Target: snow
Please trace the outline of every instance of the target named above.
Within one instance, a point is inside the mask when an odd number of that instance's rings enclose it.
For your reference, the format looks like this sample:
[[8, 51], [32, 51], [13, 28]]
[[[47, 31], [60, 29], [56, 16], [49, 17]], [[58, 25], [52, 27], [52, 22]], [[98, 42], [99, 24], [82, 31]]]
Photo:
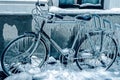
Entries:
[[4, 80], [32, 80], [32, 76], [30, 74], [24, 73], [19, 73], [21, 74], [17, 74], [9, 77]]
[[[1, 0], [0, 3], [0, 14], [12, 14], [10, 15], [17, 14], [31, 14], [31, 10], [35, 8], [35, 2], [38, 0], [10, 0], [12, 1], [6, 0]], [[78, 9], [74, 8], [66, 9], [60, 8], [58, 7], [59, 3], [59, 0], [53, 0], [53, 6], [50, 7], [50, 12], [56, 13], [67, 14], [75, 14], [86, 13], [101, 14], [120, 14], [120, 9], [116, 8], [110, 9], [106, 10], [108, 9], [103, 10], [101, 9], [102, 10], [98, 9]], [[44, 3], [48, 1], [49, 0], [39, 0]], [[80, 5], [82, 6], [93, 5], [91, 4], [82, 4], [84, 5]], [[13, 1], [14, 3], [11, 2]], [[98, 3], [97, 5], [99, 5]], [[17, 2], [14, 2], [15, 1]], [[15, 7], [17, 8], [14, 8]]]
[[116, 11], [120, 11], [120, 8], [113, 8], [110, 10]]
[[4, 24], [3, 32], [3, 36], [5, 40], [9, 40], [14, 39], [17, 37], [18, 37], [18, 33], [17, 29], [15, 25], [12, 25], [12, 26], [8, 24]]
[[108, 9], [104, 10], [100, 9], [83, 9], [71, 8], [67, 9], [69, 8], [65, 9], [54, 6], [52, 6], [49, 8], [49, 12], [63, 14], [76, 14], [85, 13], [89, 13], [93, 14], [91, 13], [98, 14], [120, 14], [120, 9], [118, 8]]
[[101, 4], [97, 4], [87, 3], [83, 3], [85, 4], [81, 4], [80, 7], [92, 6], [101, 6]]
[[[1, 1], [12, 1], [10, 2], [15, 1], [38, 1], [36, 0], [0, 0]], [[42, 0], [45, 1], [47, 0]]]
[[65, 67], [57, 60], [56, 60], [56, 64], [48, 64], [48, 62], [55, 61], [55, 59], [52, 57], [49, 58], [49, 59], [41, 69], [36, 68], [32, 68], [34, 69], [30, 71], [31, 72], [25, 73], [25, 72], [18, 74], [7, 77], [5, 80], [33, 80], [31, 79], [38, 80], [120, 80], [120, 71], [119, 73], [120, 69], [119, 66], [115, 65], [118, 64], [120, 63], [118, 62], [117, 62], [113, 65], [111, 69], [107, 71], [105, 71], [101, 68], [99, 68], [95, 70], [84, 70], [80, 71], [75, 64], [70, 64], [66, 67]]

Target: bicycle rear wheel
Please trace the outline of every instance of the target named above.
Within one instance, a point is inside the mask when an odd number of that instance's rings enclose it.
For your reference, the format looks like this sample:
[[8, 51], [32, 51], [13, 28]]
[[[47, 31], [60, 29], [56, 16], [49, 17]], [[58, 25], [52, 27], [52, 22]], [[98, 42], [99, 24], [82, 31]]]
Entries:
[[30, 56], [29, 56], [31, 52], [34, 48], [36, 43], [37, 37], [36, 38], [35, 34], [31, 33], [27, 34], [26, 34], [19, 37], [14, 40], [8, 44], [8, 45], [4, 50], [2, 54], [1, 64], [4, 72], [9, 76], [9, 75], [16, 74], [22, 72], [28, 72], [33, 68], [37, 67], [41, 67], [46, 60], [47, 59], [48, 51], [47, 46], [45, 44], [44, 40], [41, 39], [39, 42], [39, 44], [32, 55]]
[[104, 33], [98, 32], [92, 32], [90, 33], [85, 35], [85, 37], [80, 40], [80, 43], [78, 48], [77, 49], [75, 56], [77, 58], [76, 63], [78, 67], [82, 70], [83, 69], [92, 69], [101, 68], [105, 70], [109, 69], [111, 65], [112, 65], [116, 58], [117, 54], [117, 45], [115, 40], [110, 36]]

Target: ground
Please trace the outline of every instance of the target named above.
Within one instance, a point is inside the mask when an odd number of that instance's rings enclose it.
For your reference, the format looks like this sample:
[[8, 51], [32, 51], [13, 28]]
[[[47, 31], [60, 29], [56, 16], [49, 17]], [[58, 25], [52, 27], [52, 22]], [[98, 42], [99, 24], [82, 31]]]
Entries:
[[[84, 70], [80, 71], [75, 64], [71, 64], [66, 67], [64, 67], [59, 61], [55, 61], [58, 63], [54, 64], [48, 64], [44, 65], [41, 69], [39, 68], [34, 68], [29, 71], [29, 73], [22, 73], [7, 77], [7, 78], [4, 79], [7, 80], [120, 80], [120, 70], [119, 65], [120, 67], [120, 62], [117, 58], [117, 60], [113, 65], [108, 71], [105, 71], [101, 68], [99, 68], [95, 70]], [[52, 58], [53, 59], [55, 58], [51, 57], [50, 58], [48, 61], [48, 62], [52, 60], [49, 60]]]

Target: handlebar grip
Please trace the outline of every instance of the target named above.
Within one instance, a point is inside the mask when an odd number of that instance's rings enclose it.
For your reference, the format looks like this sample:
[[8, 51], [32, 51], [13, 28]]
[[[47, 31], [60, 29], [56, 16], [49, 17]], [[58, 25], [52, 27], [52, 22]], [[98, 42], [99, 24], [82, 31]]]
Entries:
[[55, 17], [62, 19], [63, 19], [63, 16], [61, 15], [55, 14]]

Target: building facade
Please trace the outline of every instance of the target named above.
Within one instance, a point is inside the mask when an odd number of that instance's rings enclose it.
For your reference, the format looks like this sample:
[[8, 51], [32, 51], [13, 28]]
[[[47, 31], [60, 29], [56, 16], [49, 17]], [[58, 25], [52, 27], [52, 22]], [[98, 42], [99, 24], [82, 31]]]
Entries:
[[[35, 2], [38, 0], [0, 0], [0, 54], [1, 54], [3, 49], [6, 45], [6, 43], [15, 38], [19, 35], [23, 34], [25, 32], [34, 30], [32, 29], [33, 25], [32, 22], [33, 22], [31, 14], [31, 11], [34, 7], [35, 9]], [[73, 32], [71, 32], [71, 29], [73, 29], [74, 25], [70, 27], [69, 23], [67, 26], [69, 26], [67, 28], [65, 23], [62, 28], [62, 26], [59, 27], [59, 24], [55, 24], [56, 25], [50, 25], [48, 29], [46, 29], [49, 34], [50, 34], [52, 38], [64, 48], [67, 46], [68, 46], [69, 39], [71, 35]], [[116, 13], [116, 11], [109, 11], [113, 8], [120, 8], [120, 4], [119, 6], [120, 0], [104, 0], [104, 2], [103, 9], [97, 12], [95, 11], [97, 10], [92, 10], [92, 11], [87, 9], [85, 12], [87, 11], [93, 13], [99, 14], [108, 19], [115, 23], [119, 23], [120, 25], [120, 20], [119, 16], [120, 12], [119, 9]], [[53, 2], [56, 6], [57, 5], [55, 1], [57, 1], [58, 0], [53, 0]], [[61, 41], [57, 38], [61, 37], [63, 40]], [[64, 33], [65, 31], [67, 35], [64, 35]], [[63, 31], [63, 33], [59, 33], [61, 32]], [[62, 30], [63, 28], [64, 30], [64, 31]], [[53, 50], [52, 50], [53, 52], [55, 51]], [[45, 1], [47, 0], [42, 0]], [[57, 25], [57, 27], [55, 26]], [[55, 35], [56, 34], [58, 35]]]

